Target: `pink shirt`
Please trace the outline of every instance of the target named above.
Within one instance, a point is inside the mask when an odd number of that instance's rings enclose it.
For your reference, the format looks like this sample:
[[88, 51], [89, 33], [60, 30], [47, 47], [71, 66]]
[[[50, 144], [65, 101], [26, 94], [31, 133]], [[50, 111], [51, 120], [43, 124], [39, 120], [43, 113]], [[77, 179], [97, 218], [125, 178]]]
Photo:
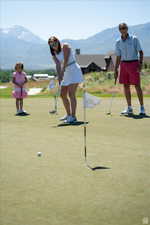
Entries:
[[[26, 74], [25, 72], [20, 72], [22, 73], [16, 72], [13, 73], [13, 78], [15, 78], [15, 80], [17, 83], [21, 85], [22, 84], [25, 82]], [[17, 86], [15, 83], [14, 86], [15, 88], [19, 88], [18, 87], [20, 86]], [[22, 86], [25, 87], [25, 85]]]

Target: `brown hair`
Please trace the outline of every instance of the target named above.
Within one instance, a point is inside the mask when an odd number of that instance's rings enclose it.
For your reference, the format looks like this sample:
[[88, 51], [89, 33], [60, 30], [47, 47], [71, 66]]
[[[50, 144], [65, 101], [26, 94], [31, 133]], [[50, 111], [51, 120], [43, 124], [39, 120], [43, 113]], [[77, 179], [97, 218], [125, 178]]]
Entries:
[[53, 36], [51, 36], [48, 40], [48, 44], [50, 47], [50, 51], [53, 57], [55, 54], [55, 50], [50, 46], [50, 42], [53, 41], [57, 41], [58, 43], [58, 48], [57, 53], [58, 55], [61, 51], [61, 46], [60, 42], [57, 37]]
[[120, 27], [124, 26], [127, 27], [128, 30], [128, 25], [125, 23], [120, 23], [118, 27], [120, 30]]
[[15, 66], [15, 71], [19, 65], [23, 71], [24, 66], [23, 63], [19, 62], [17, 62]]

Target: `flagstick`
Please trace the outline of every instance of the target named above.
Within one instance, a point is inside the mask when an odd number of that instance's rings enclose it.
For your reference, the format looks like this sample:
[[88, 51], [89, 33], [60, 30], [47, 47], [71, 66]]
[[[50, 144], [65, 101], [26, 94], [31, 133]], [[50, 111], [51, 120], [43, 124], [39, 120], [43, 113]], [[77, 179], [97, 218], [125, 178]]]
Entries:
[[86, 124], [87, 126], [86, 117], [86, 113], [85, 98], [85, 87], [83, 90], [84, 104], [84, 153], [86, 166], [92, 170], [94, 169], [88, 164], [87, 159], [87, 138], [86, 140], [87, 136], [87, 129], [85, 128], [87, 128]]
[[[86, 108], [84, 104], [84, 146], [85, 160], [86, 160], [87, 152], [86, 149], [87, 151], [86, 146]], [[85, 98], [85, 90], [84, 92], [84, 100]]]

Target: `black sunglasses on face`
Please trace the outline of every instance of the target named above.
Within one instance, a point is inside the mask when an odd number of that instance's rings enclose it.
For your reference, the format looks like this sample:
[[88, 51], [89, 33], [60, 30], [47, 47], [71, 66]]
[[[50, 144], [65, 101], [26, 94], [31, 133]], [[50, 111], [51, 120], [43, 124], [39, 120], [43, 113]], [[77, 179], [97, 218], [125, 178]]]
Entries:
[[126, 27], [123, 27], [119, 28], [119, 30], [126, 30], [128, 28]]
[[52, 42], [49, 44], [52, 48], [57, 46], [57, 41], [53, 41], [55, 42]]

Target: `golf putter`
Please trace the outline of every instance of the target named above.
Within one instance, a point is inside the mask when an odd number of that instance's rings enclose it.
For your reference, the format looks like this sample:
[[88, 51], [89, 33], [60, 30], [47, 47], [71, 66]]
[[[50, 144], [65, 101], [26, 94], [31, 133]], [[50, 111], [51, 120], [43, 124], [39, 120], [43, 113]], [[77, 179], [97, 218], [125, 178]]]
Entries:
[[21, 86], [21, 88], [21, 96], [22, 98], [22, 94], [23, 90]]
[[115, 95], [115, 93], [112, 93], [112, 94], [110, 102], [109, 109], [107, 113], [107, 115], [113, 116], [112, 115], [112, 111], [111, 113], [112, 105]]
[[60, 93], [60, 86], [58, 86], [57, 91], [54, 96], [54, 110], [50, 111], [50, 114], [56, 114], [57, 116], [58, 112], [58, 97]]
[[57, 114], [57, 96], [55, 94], [54, 99], [54, 110], [50, 111], [50, 114]]

